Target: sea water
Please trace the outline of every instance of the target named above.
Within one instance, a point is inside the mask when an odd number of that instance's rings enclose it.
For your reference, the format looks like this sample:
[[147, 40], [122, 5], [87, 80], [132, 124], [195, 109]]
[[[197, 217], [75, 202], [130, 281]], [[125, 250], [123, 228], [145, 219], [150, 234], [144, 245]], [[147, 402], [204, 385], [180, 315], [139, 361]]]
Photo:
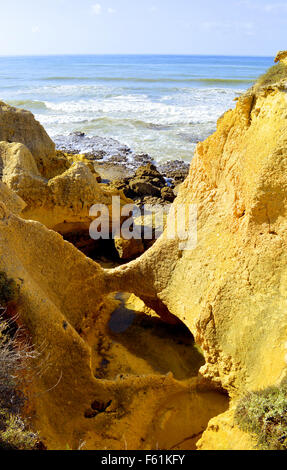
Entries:
[[12, 105], [31, 110], [53, 139], [60, 134], [67, 135], [76, 131], [84, 132], [89, 136], [96, 136], [115, 139], [138, 153], [148, 153], [154, 160], [161, 161], [177, 159], [191, 160], [196, 144], [215, 131], [217, 119], [228, 109], [235, 106], [234, 99], [250, 87], [259, 75], [272, 65], [273, 59], [262, 57], [180, 56], [154, 55], [143, 56], [115, 55], [97, 56], [88, 55], [84, 56], [8, 57], [0, 57], [0, 99]]

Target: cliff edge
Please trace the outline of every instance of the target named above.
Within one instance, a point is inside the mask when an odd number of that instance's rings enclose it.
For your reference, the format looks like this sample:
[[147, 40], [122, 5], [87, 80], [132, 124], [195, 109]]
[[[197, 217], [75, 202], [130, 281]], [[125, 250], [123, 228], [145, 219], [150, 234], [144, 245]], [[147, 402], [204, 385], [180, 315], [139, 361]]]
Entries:
[[[20, 295], [17, 307], [20, 320], [37, 348], [44, 347], [46, 365], [36, 377], [32, 398], [34, 405], [34, 422], [48, 448], [76, 447], [83, 441], [87, 449], [148, 449], [157, 448], [252, 449], [256, 446], [253, 438], [239, 429], [234, 420], [234, 412], [239, 399], [246, 393], [278, 384], [286, 377], [287, 309], [287, 75], [284, 67], [285, 53], [280, 53], [280, 72], [261, 79], [237, 101], [235, 109], [228, 111], [219, 119], [216, 132], [205, 141], [198, 144], [188, 177], [181, 188], [172, 208], [196, 204], [198, 241], [194, 250], [182, 250], [179, 239], [169, 240], [165, 233], [148, 251], [135, 261], [115, 269], [106, 270], [85, 256], [58, 234], [36, 221], [23, 219], [30, 192], [21, 193], [17, 181], [27, 175], [32, 194], [37, 182], [48, 201], [55, 187], [64, 189], [75, 185], [79, 173], [87, 175], [87, 168], [77, 164], [46, 181], [28, 140], [21, 144], [5, 142], [0, 144], [4, 165], [4, 179], [10, 187], [0, 191], [1, 270], [20, 283]], [[163, 343], [157, 343], [158, 333], [151, 338], [137, 328], [129, 335], [120, 337], [111, 332], [111, 320], [123, 313], [118, 301], [110, 293], [127, 292], [138, 296], [145, 304], [135, 323], [153, 331], [159, 320], [146, 314], [151, 310], [165, 321], [177, 318], [186, 331], [191, 332], [204, 355], [204, 363], [200, 360], [190, 369], [191, 359], [183, 362], [179, 350], [170, 347], [178, 325], [173, 325]], [[152, 355], [147, 354], [145, 345], [139, 358], [138, 350], [139, 338], [150, 338], [145, 344], [154, 344]], [[7, 191], [11, 191], [11, 205], [7, 204]], [[173, 367], [164, 361], [172, 357]], [[81, 194], [81, 184], [73, 194]], [[91, 199], [99, 197], [95, 190]], [[129, 315], [137, 313], [135, 308]]]
[[[266, 76], [238, 100], [235, 109], [228, 111], [219, 119], [216, 132], [204, 142], [198, 144], [188, 177], [182, 187], [174, 204], [175, 208], [181, 204], [196, 204], [198, 212], [198, 243], [193, 251], [180, 251], [179, 240], [167, 240], [164, 236], [146, 253], [138, 260], [109, 274], [122, 278], [122, 286], [133, 292], [160, 313], [163, 306], [188, 327], [203, 350], [206, 363], [199, 372], [207, 379], [228, 391], [232, 400], [229, 412], [223, 417], [213, 420], [200, 444], [200, 448], [237, 448], [241, 433], [234, 424], [232, 411], [236, 402], [242, 394], [280, 383], [286, 374], [286, 355], [287, 325], [285, 312], [287, 307], [287, 237], [286, 233], [287, 213], [287, 69], [282, 68], [278, 79], [266, 84]], [[241, 446], [253, 448], [254, 443], [243, 438]], [[285, 61], [286, 53], [280, 53], [280, 58]]]

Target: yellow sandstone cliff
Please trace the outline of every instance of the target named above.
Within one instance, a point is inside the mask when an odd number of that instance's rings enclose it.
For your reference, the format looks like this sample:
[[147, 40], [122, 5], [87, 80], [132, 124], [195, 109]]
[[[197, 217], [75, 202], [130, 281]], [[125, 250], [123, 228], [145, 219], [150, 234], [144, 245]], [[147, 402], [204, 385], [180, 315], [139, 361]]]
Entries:
[[88, 230], [93, 219], [88, 215], [92, 204], [104, 204], [111, 209], [112, 201], [112, 196], [120, 196], [122, 205], [131, 202], [119, 191], [113, 191], [98, 183], [99, 175], [90, 167], [90, 163], [76, 156], [74, 161], [59, 152], [55, 152], [55, 146], [42, 127], [34, 118], [32, 114], [23, 110], [18, 110], [0, 102], [0, 138], [4, 138], [0, 145], [0, 158], [3, 175], [2, 179], [4, 183], [23, 199], [26, 204], [23, 208], [22, 217], [38, 221], [50, 228], [63, 234], [78, 231]]
[[[1, 143], [0, 151], [4, 164], [4, 179], [10, 187], [0, 192], [0, 268], [20, 284], [19, 317], [40, 355], [30, 398], [34, 406], [33, 422], [45, 444], [51, 449], [82, 447], [88, 449], [193, 449], [196, 445], [200, 449], [254, 449], [255, 441], [235, 425], [233, 415], [237, 400], [244, 393], [279, 383], [286, 375], [287, 310], [287, 102], [284, 77], [279, 83], [256, 86], [239, 99], [235, 108], [219, 118], [217, 132], [198, 146], [187, 178], [174, 204], [196, 204], [198, 209], [198, 243], [193, 251], [180, 251], [179, 240], [167, 240], [165, 234], [141, 258], [113, 270], [106, 270], [87, 258], [58, 234], [36, 221], [23, 220], [20, 196], [30, 208], [28, 194], [35, 201], [34, 191], [47, 199], [53, 211], [51, 195], [60, 195], [54, 204], [57, 208], [67, 193], [81, 194], [82, 186], [77, 187], [77, 174], [84, 175], [92, 193], [88, 203], [98, 197], [85, 166], [79, 163], [46, 182], [27, 145]], [[113, 331], [112, 325], [121, 326], [122, 298], [110, 295], [117, 292], [132, 293], [144, 301], [146, 308], [133, 297], [128, 305], [132, 327], [124, 331]], [[205, 364], [197, 348], [191, 343], [182, 324], [191, 332], [204, 355]], [[7, 191], [11, 192], [13, 204], [7, 203]], [[48, 228], [56, 228], [57, 224], [44, 221]], [[29, 187], [28, 193], [21, 193], [23, 187]]]
[[[110, 288], [105, 271], [57, 234], [37, 222], [27, 221], [12, 214], [2, 202], [0, 209], [0, 243], [1, 257], [0, 268], [20, 284], [20, 300], [17, 307], [20, 322], [28, 330], [31, 343], [40, 354], [33, 366], [36, 372], [33, 385], [29, 385], [29, 399], [34, 406], [33, 425], [39, 431], [40, 437], [49, 449], [77, 448], [84, 443], [84, 449], [123, 449], [181, 448], [181, 444], [193, 448], [211, 418], [226, 409], [227, 401], [225, 396], [215, 391], [196, 377], [203, 358], [191, 344], [189, 348], [177, 344], [181, 336], [173, 338], [171, 334], [166, 334], [162, 325], [158, 325], [156, 320], [148, 322], [139, 315], [135, 322], [131, 333], [120, 335], [112, 332], [108, 325], [112, 313], [118, 306], [118, 302], [106, 295]], [[145, 328], [152, 331], [145, 336]], [[174, 373], [170, 373], [170, 362]]]
[[28, 111], [12, 107], [0, 101], [0, 141], [22, 143], [29, 149], [35, 159], [39, 170], [43, 176], [51, 177], [53, 173], [53, 167], [57, 160], [55, 150], [55, 145], [49, 137], [43, 127], [37, 122], [32, 114]]
[[[166, 241], [163, 236], [142, 258], [127, 266], [117, 269], [111, 276], [121, 277], [122, 287], [134, 293], [150, 304], [159, 305], [158, 313], [165, 306], [167, 310], [186, 324], [203, 350], [206, 362], [200, 371], [203, 376], [223, 387], [234, 401], [244, 392], [256, 390], [279, 383], [286, 373], [286, 354], [287, 326], [285, 313], [287, 307], [286, 288], [287, 238], [286, 234], [287, 184], [287, 97], [283, 79], [279, 85], [255, 87], [239, 99], [235, 110], [229, 111], [219, 120], [216, 133], [198, 145], [188, 176], [174, 204], [198, 204], [198, 244], [194, 251], [180, 252], [178, 241]], [[236, 429], [230, 412], [225, 416], [214, 419], [201, 441], [200, 448], [224, 448], [253, 447], [253, 442]], [[287, 72], [284, 79], [287, 85]]]

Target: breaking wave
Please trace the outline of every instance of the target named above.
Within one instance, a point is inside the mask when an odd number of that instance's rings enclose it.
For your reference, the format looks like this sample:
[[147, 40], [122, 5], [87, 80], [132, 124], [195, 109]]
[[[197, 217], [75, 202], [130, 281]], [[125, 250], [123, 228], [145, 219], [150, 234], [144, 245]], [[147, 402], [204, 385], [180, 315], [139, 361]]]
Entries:
[[11, 100], [7, 102], [12, 106], [18, 107], [26, 109], [34, 109], [43, 110], [47, 109], [46, 103], [41, 101], [35, 100]]
[[199, 77], [187, 78], [179, 78], [175, 77], [171, 78], [161, 77], [154, 78], [150, 77], [114, 77], [96, 76], [92, 77], [70, 76], [58, 76], [54, 77], [44, 77], [39, 80], [43, 81], [47, 81], [51, 82], [56, 81], [70, 81], [85, 82], [89, 81], [94, 82], [120, 82], [143, 83], [203, 83], [212, 85], [213, 84], [231, 85], [238, 84], [250, 84], [254, 81], [251, 79], [237, 79], [215, 78], [203, 78]]

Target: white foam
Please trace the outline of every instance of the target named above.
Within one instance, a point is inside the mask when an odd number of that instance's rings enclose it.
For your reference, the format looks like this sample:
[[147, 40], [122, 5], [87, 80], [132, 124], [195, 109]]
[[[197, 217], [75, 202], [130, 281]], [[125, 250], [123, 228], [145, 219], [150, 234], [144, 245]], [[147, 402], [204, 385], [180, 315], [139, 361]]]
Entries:
[[233, 101], [235, 96], [234, 91], [223, 94], [223, 90], [198, 90], [194, 89], [193, 93], [186, 94], [180, 94], [175, 97], [171, 95], [164, 96], [158, 101], [152, 101], [147, 95], [121, 95], [105, 99], [93, 99], [67, 100], [59, 102], [44, 101], [49, 114], [38, 114], [37, 118], [41, 120], [44, 124], [62, 124], [66, 122], [91, 122], [95, 119], [103, 117], [107, 117], [119, 120], [125, 119], [163, 125], [180, 125], [197, 124], [215, 121], [225, 110], [234, 105]]
[[17, 94], [31, 98], [40, 100], [45, 104], [45, 108], [37, 110], [36, 118], [42, 123], [52, 137], [59, 134], [68, 134], [74, 131], [83, 131], [89, 136], [111, 137], [131, 148], [138, 153], [149, 153], [155, 160], [162, 160], [183, 158], [189, 161], [192, 157], [196, 143], [204, 139], [215, 130], [217, 119], [228, 109], [235, 106], [234, 98], [241, 94], [242, 90], [229, 88], [195, 88], [191, 87], [177, 88], [166, 87], [165, 93], [144, 89], [140, 92], [131, 90], [127, 94], [124, 88], [96, 85], [71, 85], [62, 85], [44, 86], [26, 89], [25, 93], [19, 89]]

